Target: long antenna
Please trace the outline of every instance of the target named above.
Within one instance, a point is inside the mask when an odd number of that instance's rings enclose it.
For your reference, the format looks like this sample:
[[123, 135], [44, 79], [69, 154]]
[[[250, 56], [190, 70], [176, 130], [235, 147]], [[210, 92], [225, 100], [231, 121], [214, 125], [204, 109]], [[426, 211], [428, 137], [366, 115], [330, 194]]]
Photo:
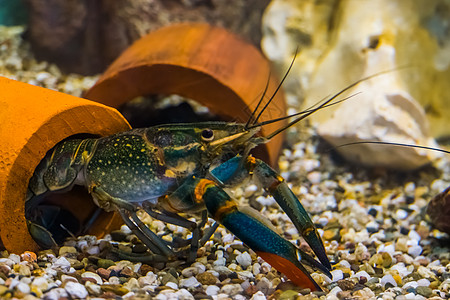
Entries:
[[259, 101], [258, 102], [257, 106], [255, 108], [252, 112], [245, 126], [245, 129], [247, 129], [251, 122], [258, 109], [262, 102], [267, 92], [270, 81], [271, 73], [269, 69], [269, 72], [265, 88], [261, 97]]
[[258, 120], [262, 114], [274, 98], [277, 93], [281, 87], [288, 75], [295, 61], [296, 57], [298, 53], [298, 46], [295, 51], [294, 56], [292, 60], [288, 69], [274, 92], [271, 97], [267, 102], [263, 108], [257, 116], [255, 120], [252, 125], [256, 124], [258, 121]]
[[[314, 112], [318, 110], [316, 107], [316, 109], [312, 108], [317, 105], [320, 105], [318, 104], [324, 100], [322, 100], [317, 103], [313, 105], [309, 108], [303, 111], [295, 113], [291, 115], [285, 116], [262, 122], [255, 124], [247, 128], [247, 129], [251, 129], [257, 127], [266, 125], [274, 123], [280, 121], [284, 120], [301, 115], [303, 115], [307, 113]], [[321, 108], [325, 108], [333, 106], [345, 101], [358, 95], [362, 93], [363, 92], [358, 92], [356, 93], [351, 95], [347, 97], [332, 103], [329, 103]]]
[[430, 147], [425, 146], [408, 144], [391, 142], [371, 141], [362, 141], [360, 142], [352, 142], [336, 146], [330, 149], [330, 150], [348, 146], [352, 145], [365, 144], [371, 144], [388, 145], [405, 147], [409, 147], [422, 149], [429, 150], [450, 154], [450, 151], [449, 151], [442, 149]]
[[325, 107], [330, 104], [330, 102], [345, 92], [362, 82], [383, 74], [385, 74], [389, 72], [392, 72], [392, 70], [385, 70], [387, 71], [382, 71], [366, 77], [358, 80], [351, 84], [346, 87], [334, 95], [323, 103], [313, 110], [307, 113], [292, 121], [285, 126], [275, 131], [267, 136], [265, 138], [270, 139], [282, 132], [288, 128], [294, 125], [300, 121], [306, 118], [315, 112]]

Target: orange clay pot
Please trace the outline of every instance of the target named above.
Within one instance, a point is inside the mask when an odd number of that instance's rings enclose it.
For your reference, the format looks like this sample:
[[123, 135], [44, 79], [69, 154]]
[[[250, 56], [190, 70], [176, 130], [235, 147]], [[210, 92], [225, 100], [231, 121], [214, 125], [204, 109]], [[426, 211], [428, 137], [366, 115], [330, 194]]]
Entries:
[[[82, 133], [103, 136], [130, 129], [129, 124], [115, 109], [90, 101], [43, 88], [0, 77], [0, 122], [0, 237], [4, 248], [15, 253], [21, 253], [26, 250], [33, 251], [38, 250], [38, 246], [29, 235], [24, 214], [24, 201], [28, 182], [39, 162], [56, 143], [70, 136]], [[84, 220], [93, 210], [95, 206], [89, 196], [79, 197], [67, 194], [63, 197], [70, 200], [62, 207], [68, 207], [80, 220]], [[91, 234], [101, 235], [121, 225], [120, 216], [104, 213], [103, 217], [99, 218], [92, 228]]]
[[[117, 107], [138, 96], [154, 94], [177, 94], [197, 101], [207, 107], [214, 113], [229, 121], [246, 122], [261, 97], [267, 83], [269, 81], [267, 93], [269, 97], [273, 95], [279, 83], [271, 74], [269, 63], [255, 47], [223, 29], [206, 24], [186, 23], [165, 27], [151, 33], [138, 40], [120, 55], [105, 72], [94, 86], [85, 94], [86, 98], [97, 101], [110, 106]], [[271, 164], [276, 165], [283, 138], [280, 134], [260, 150], [259, 156]], [[284, 116], [286, 108], [282, 91], [278, 91], [273, 100], [259, 121]], [[282, 126], [282, 121], [274, 125], [268, 125], [264, 127], [262, 134], [267, 134]]]

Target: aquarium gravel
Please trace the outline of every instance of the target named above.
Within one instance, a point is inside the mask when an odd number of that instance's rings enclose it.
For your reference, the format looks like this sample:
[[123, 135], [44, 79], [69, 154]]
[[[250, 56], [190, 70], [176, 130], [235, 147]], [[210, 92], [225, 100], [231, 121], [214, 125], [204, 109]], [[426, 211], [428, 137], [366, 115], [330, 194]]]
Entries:
[[[195, 262], [187, 265], [184, 261], [143, 263], [121, 259], [113, 249], [126, 253], [142, 253], [146, 250], [130, 230], [125, 226], [101, 239], [91, 236], [69, 238], [61, 247], [38, 252], [12, 253], [0, 252], [0, 298], [5, 299], [85, 299], [107, 298], [118, 299], [340, 299], [446, 299], [450, 297], [450, 269], [449, 236], [432, 228], [425, 213], [428, 200], [450, 185], [450, 166], [449, 157], [444, 156], [431, 166], [407, 174], [382, 169], [357, 167], [340, 160], [316, 134], [313, 127], [306, 122], [288, 131], [286, 145], [279, 160], [279, 171], [310, 214], [324, 240], [326, 249], [333, 266], [332, 279], [315, 272], [311, 275], [323, 288], [325, 292], [312, 292], [299, 289], [221, 226], [210, 240], [198, 250]], [[95, 82], [96, 77], [84, 77], [72, 74], [62, 74], [56, 66], [34, 60], [28, 46], [21, 38], [22, 27], [0, 27], [0, 75], [78, 96]], [[285, 237], [306, 251], [311, 251], [273, 199], [255, 186], [250, 184], [229, 192], [243, 205], [250, 205], [270, 220]], [[142, 217], [152, 230], [170, 239], [175, 235], [186, 237], [190, 235], [186, 229], [143, 216]]]

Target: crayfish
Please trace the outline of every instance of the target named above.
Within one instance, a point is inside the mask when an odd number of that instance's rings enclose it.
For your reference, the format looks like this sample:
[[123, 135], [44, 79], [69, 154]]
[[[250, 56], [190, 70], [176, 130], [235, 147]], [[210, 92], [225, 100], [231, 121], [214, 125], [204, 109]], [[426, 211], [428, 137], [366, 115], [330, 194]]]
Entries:
[[[197, 249], [209, 239], [220, 223], [261, 257], [299, 286], [316, 291], [322, 289], [311, 277], [303, 264], [320, 271], [330, 277], [331, 266], [318, 231], [303, 206], [281, 176], [265, 162], [250, 155], [250, 149], [267, 142], [273, 137], [318, 110], [341, 101], [332, 102], [336, 97], [367, 78], [354, 83], [316, 107], [287, 117], [258, 123], [259, 116], [255, 116], [258, 105], [246, 123], [209, 122], [162, 125], [132, 130], [107, 137], [80, 139], [69, 139], [61, 142], [51, 149], [38, 166], [29, 182], [26, 209], [30, 232], [37, 242], [45, 247], [50, 247], [55, 243], [50, 232], [46, 229], [45, 214], [38, 209], [41, 196], [51, 192], [70, 189], [75, 185], [86, 186], [97, 206], [108, 211], [116, 210], [122, 217], [125, 223], [148, 248], [155, 255], [169, 259], [179, 258], [183, 252], [178, 250], [177, 245], [167, 242], [150, 230], [137, 215], [137, 209], [144, 209], [151, 217], [190, 229], [193, 238], [184, 241], [184, 246], [190, 246], [188, 260], [195, 259]], [[224, 189], [242, 184], [248, 178], [252, 179], [272, 195], [317, 256], [318, 261], [276, 233], [269, 221], [250, 208], [240, 208]], [[257, 135], [261, 127], [288, 118], [294, 118], [287, 125], [264, 137]], [[179, 215], [185, 213], [200, 213], [203, 220], [198, 224]], [[203, 231], [208, 213], [217, 222]]]

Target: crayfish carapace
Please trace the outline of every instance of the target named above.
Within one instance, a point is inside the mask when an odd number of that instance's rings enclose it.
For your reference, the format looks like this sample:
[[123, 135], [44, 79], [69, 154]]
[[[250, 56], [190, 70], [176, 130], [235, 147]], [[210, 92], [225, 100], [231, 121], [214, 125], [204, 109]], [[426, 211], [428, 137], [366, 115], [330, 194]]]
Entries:
[[[96, 204], [103, 209], [118, 211], [127, 225], [156, 256], [168, 259], [187, 256], [188, 261], [195, 259], [197, 249], [211, 237], [219, 223], [224, 226], [260, 256], [300, 287], [309, 288], [313, 291], [322, 289], [311, 277], [303, 264], [320, 271], [330, 277], [331, 266], [319, 234], [308, 214], [282, 177], [262, 160], [253, 157], [248, 153], [256, 146], [269, 141], [274, 136], [320, 109], [341, 102], [332, 100], [368, 77], [354, 83], [316, 107], [288, 117], [258, 123], [259, 116], [254, 112], [246, 124], [221, 122], [211, 122], [163, 125], [133, 130], [102, 138], [70, 139], [61, 142], [48, 152], [36, 169], [29, 183], [26, 205], [26, 215], [29, 221], [30, 232], [37, 242], [46, 247], [51, 247], [54, 243], [51, 233], [46, 229], [39, 206], [41, 196], [49, 192], [66, 190], [76, 185], [85, 186], [91, 194]], [[248, 208], [240, 208], [224, 189], [238, 185], [248, 178], [252, 179], [272, 195], [320, 260], [316, 260], [276, 233], [270, 223], [255, 211]], [[167, 242], [150, 230], [140, 219], [136, 213], [140, 209], [145, 210], [151, 217], [187, 228], [192, 231], [192, 238], [177, 244]], [[257, 135], [261, 127], [288, 118], [294, 118], [287, 125], [264, 137]], [[198, 223], [183, 218], [180, 213], [201, 213], [202, 221]], [[204, 228], [208, 214], [217, 222], [210, 227]], [[190, 251], [176, 251], [181, 246], [190, 246]]]

